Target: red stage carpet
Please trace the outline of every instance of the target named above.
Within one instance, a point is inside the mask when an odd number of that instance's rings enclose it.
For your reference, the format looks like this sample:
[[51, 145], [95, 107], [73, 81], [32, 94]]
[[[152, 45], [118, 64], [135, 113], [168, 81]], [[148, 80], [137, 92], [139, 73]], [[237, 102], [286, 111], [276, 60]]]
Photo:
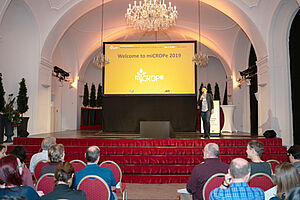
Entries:
[[[101, 150], [101, 158], [100, 162], [107, 160], [112, 160], [119, 164], [123, 172], [123, 182], [128, 183], [186, 183], [195, 165], [200, 164], [203, 160], [202, 152], [204, 147], [207, 143], [214, 142], [220, 146], [220, 157], [223, 162], [229, 163], [233, 158], [238, 157], [246, 158], [246, 149], [247, 143], [252, 139], [76, 139], [58, 138], [56, 143], [61, 143], [65, 145], [65, 149], [66, 153], [65, 160], [70, 161], [74, 159], [79, 159], [85, 161], [84, 154], [88, 146], [95, 145], [99, 146]], [[263, 142], [265, 148], [262, 158], [264, 160], [274, 159], [283, 162], [288, 161], [287, 152], [286, 148], [282, 146], [282, 140], [278, 138], [273, 139], [256, 139]], [[25, 147], [27, 152], [28, 162], [32, 155], [40, 150], [40, 145], [43, 138], [14, 138], [13, 145], [8, 147], [8, 152], [16, 145], [21, 145]]]

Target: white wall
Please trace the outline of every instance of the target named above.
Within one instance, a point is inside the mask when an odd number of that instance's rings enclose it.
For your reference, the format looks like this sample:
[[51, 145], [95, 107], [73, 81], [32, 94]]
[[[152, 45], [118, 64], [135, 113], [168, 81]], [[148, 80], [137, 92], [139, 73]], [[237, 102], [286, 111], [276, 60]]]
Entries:
[[23, 0], [19, 0], [17, 1], [11, 1], [0, 25], [0, 35], [2, 36], [0, 39], [0, 66], [3, 77], [3, 82], [6, 95], [12, 93], [17, 96], [19, 88], [19, 83], [23, 77], [25, 78], [27, 86], [27, 90], [29, 98], [29, 109], [24, 115], [30, 117], [28, 127], [28, 131], [32, 134], [38, 132], [38, 121], [43, 119], [37, 119], [38, 105], [38, 83], [39, 49], [39, 38], [38, 29], [33, 15]]

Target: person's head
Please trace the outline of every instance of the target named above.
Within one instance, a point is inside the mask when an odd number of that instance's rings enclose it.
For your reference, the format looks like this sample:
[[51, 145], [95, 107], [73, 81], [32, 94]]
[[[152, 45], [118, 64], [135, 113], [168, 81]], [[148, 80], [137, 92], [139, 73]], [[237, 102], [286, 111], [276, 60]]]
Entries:
[[209, 158], [217, 158], [219, 155], [219, 146], [215, 143], [210, 143], [205, 146], [203, 151], [204, 159]]
[[203, 91], [201, 92], [206, 94], [207, 90], [207, 87], [205, 86], [203, 86], [201, 90]]
[[24, 147], [22, 146], [17, 146], [15, 147], [11, 150], [10, 154], [15, 155], [18, 159], [19, 157], [20, 162], [23, 163], [24, 163], [27, 157], [26, 155], [26, 151]]
[[44, 138], [41, 144], [41, 148], [44, 150], [48, 150], [52, 145], [56, 144], [56, 138], [54, 137], [48, 137]]
[[21, 176], [22, 172], [22, 167], [18, 167], [21, 166], [21, 163], [17, 157], [13, 155], [9, 155], [0, 159], [0, 184], [13, 185], [18, 186], [22, 185], [22, 180]]
[[248, 181], [250, 177], [250, 166], [247, 160], [246, 160], [242, 158], [236, 158], [231, 161], [228, 171], [231, 176], [232, 176], [233, 180], [233, 182], [248, 182]]
[[257, 157], [261, 157], [262, 153], [263, 153], [264, 149], [262, 142], [255, 140], [251, 140], [253, 141], [248, 142], [247, 149], [246, 154], [247, 152], [247, 157], [250, 159], [254, 159], [252, 158], [259, 156]]
[[48, 155], [50, 162], [55, 163], [56, 163], [60, 162], [64, 160], [65, 153], [64, 149], [64, 145], [60, 144], [55, 144], [51, 146], [48, 150]]
[[287, 200], [300, 200], [300, 186], [293, 188], [290, 192], [288, 196]]
[[87, 162], [88, 163], [97, 164], [99, 162], [100, 158], [100, 151], [99, 147], [95, 146], [92, 146], [88, 148], [85, 155]]
[[72, 181], [75, 171], [71, 163], [67, 162], [61, 162], [57, 167], [55, 173], [55, 181], [56, 185], [62, 183], [68, 184], [70, 188]]
[[293, 163], [299, 161], [300, 161], [300, 145], [294, 145], [290, 147], [287, 152], [288, 152], [290, 162]]
[[293, 164], [285, 162], [278, 165], [275, 169], [275, 173], [274, 184], [277, 185], [277, 196], [279, 196], [279, 197], [283, 194], [287, 195], [292, 188], [300, 185], [300, 176], [298, 172], [296, 167]]
[[6, 146], [1, 144], [0, 145], [0, 158], [1, 158], [5, 156], [6, 156]]

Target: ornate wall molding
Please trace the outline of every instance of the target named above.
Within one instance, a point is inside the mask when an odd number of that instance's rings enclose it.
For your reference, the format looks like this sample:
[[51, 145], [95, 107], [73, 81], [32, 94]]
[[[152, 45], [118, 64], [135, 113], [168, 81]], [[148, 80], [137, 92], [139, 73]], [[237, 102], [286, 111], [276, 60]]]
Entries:
[[40, 64], [42, 65], [40, 65], [43, 69], [52, 71], [53, 66], [51, 62], [47, 59], [42, 57], [41, 60]]
[[260, 0], [242, 0], [242, 2], [244, 2], [247, 6], [251, 8], [251, 7], [255, 7], [259, 4]]
[[0, 3], [0, 24], [1, 24], [3, 16], [4, 16], [5, 12], [9, 5], [11, 1], [12, 0], [1, 0]]
[[51, 9], [55, 9], [58, 10], [60, 9], [70, 1], [71, 0], [49, 0], [50, 5]]

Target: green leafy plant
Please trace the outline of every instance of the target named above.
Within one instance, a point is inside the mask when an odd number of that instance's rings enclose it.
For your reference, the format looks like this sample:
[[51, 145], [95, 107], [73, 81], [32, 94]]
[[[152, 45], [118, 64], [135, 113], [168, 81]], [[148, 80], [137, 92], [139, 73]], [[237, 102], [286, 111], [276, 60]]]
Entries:
[[83, 100], [83, 104], [85, 107], [89, 105], [89, 96], [88, 85], [87, 82], [84, 86], [84, 93]]
[[96, 106], [99, 107], [103, 105], [103, 96], [102, 87], [100, 83], [98, 86], [97, 95]]
[[5, 93], [3, 86], [2, 78], [2, 74], [0, 72], [0, 112], [4, 112], [5, 108], [5, 101], [4, 97]]
[[95, 86], [96, 85], [92, 84], [90, 98], [90, 106], [92, 107], [96, 107], [96, 95]]
[[22, 115], [29, 109], [28, 105], [28, 101], [29, 97], [27, 95], [27, 89], [26, 85], [25, 80], [23, 77], [20, 83], [19, 82], [20, 87], [19, 88], [19, 92], [17, 98], [17, 109]]

